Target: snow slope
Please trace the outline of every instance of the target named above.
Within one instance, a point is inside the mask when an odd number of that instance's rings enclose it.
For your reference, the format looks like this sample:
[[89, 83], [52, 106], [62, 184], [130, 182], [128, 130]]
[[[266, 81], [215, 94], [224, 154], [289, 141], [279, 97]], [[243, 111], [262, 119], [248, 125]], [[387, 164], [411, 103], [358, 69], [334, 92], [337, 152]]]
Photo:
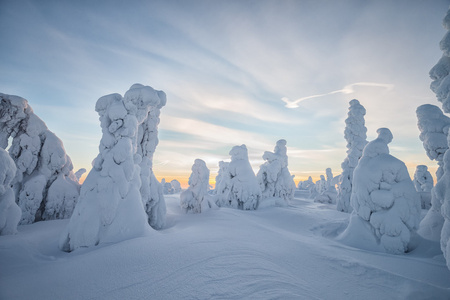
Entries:
[[165, 229], [151, 232], [148, 237], [137, 238], [118, 243], [79, 249], [71, 253], [62, 252], [58, 248], [58, 237], [69, 220], [54, 220], [19, 226], [17, 236], [0, 236], [0, 299], [358, 299], [450, 299], [450, 273], [437, 243], [423, 241], [413, 252], [403, 255], [394, 255], [351, 248], [337, 242], [334, 238], [346, 228], [349, 215], [336, 211], [335, 206], [322, 204], [299, 198], [300, 193], [296, 193], [296, 197], [288, 207], [273, 207], [251, 211], [222, 208], [199, 214], [184, 214], [179, 205], [179, 195], [166, 195], [167, 209], [167, 223]]

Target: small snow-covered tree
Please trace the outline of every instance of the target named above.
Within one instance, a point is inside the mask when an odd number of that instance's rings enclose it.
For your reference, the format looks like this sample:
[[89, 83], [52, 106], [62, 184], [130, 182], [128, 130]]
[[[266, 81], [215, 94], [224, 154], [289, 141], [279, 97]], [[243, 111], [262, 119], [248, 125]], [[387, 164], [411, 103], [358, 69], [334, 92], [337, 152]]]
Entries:
[[[431, 174], [428, 170], [428, 167], [425, 165], [418, 165], [415, 172], [413, 182], [415, 186], [417, 192], [418, 192], [421, 199], [421, 205], [422, 209], [430, 209], [431, 205], [431, 192], [433, 188], [433, 179]], [[420, 226], [419, 229], [420, 231]]]
[[175, 179], [170, 182], [172, 187], [173, 193], [180, 193], [182, 189], [181, 190], [181, 185], [179, 181]]
[[42, 220], [58, 219], [70, 217], [79, 194], [79, 183], [73, 172], [73, 166], [69, 157], [66, 153], [62, 142], [53, 132], [49, 131], [46, 125], [39, 117], [35, 115], [27, 100], [17, 96], [0, 94], [0, 146], [5, 150], [8, 145], [8, 139], [12, 137], [12, 142], [8, 152], [16, 164], [17, 170], [13, 183], [16, 200], [22, 211], [21, 224], [28, 224]]
[[161, 183], [161, 184], [163, 188], [163, 193], [164, 195], [169, 194], [173, 194], [174, 192], [172, 186], [173, 185], [169, 182], [166, 182], [165, 178], [162, 178]]
[[209, 178], [210, 172], [206, 165], [204, 161], [200, 159], [196, 159], [192, 168], [192, 172], [189, 178], [189, 186], [187, 190], [183, 191], [180, 195], [180, 205], [182, 209], [185, 213], [201, 213], [203, 210], [211, 208], [215, 206], [214, 202], [210, 198], [208, 194], [209, 186]]
[[434, 184], [433, 179], [431, 174], [428, 170], [428, 167], [425, 165], [418, 165], [417, 167], [416, 165], [416, 170], [414, 176], [414, 184], [417, 192], [431, 192], [432, 189]]
[[395, 254], [399, 254], [409, 250], [411, 238], [414, 236], [420, 220], [420, 199], [409, 176], [406, 166], [403, 162], [389, 154], [388, 144], [392, 141], [392, 134], [388, 128], [381, 128], [377, 130], [378, 138], [372, 141], [364, 148], [363, 155], [354, 171], [351, 204], [354, 210], [351, 216], [349, 225], [343, 234], [343, 240], [352, 245], [365, 248], [373, 248]]
[[228, 169], [229, 165], [229, 162], [219, 161], [219, 167], [218, 174], [215, 178], [215, 187], [213, 193], [213, 194], [217, 195], [218, 194], [222, 194], [222, 195], [227, 193], [226, 189], [230, 186], [230, 182], [231, 178], [229, 178], [229, 173]]
[[[93, 167], [87, 177], [81, 189], [80, 197], [67, 227], [61, 236], [60, 243], [60, 248], [65, 251], [71, 251], [80, 247], [87, 247], [96, 245], [100, 243], [114, 242], [145, 235], [149, 229], [148, 223], [154, 215], [146, 215], [149, 211], [149, 207], [156, 207], [157, 203], [149, 203], [150, 199], [154, 201], [163, 198], [161, 185], [152, 183], [151, 160], [154, 141], [150, 136], [148, 127], [141, 125], [148, 122], [149, 113], [153, 108], [161, 106], [161, 102], [165, 103], [164, 93], [136, 83], [126, 92], [124, 97], [118, 94], [113, 94], [101, 97], [96, 104], [96, 111], [99, 113], [103, 135], [99, 147], [99, 154], [93, 163]], [[150, 189], [141, 189], [145, 183]], [[160, 224], [160, 218], [156, 223]], [[151, 189], [156, 186], [155, 190]]]
[[257, 176], [258, 181], [262, 191], [262, 201], [267, 198], [278, 198], [283, 200], [276, 202], [281, 205], [287, 205], [290, 201], [294, 199], [295, 185], [293, 178], [288, 169], [288, 160], [286, 144], [286, 140], [282, 139], [277, 142], [273, 152], [266, 151], [263, 156], [263, 158], [266, 162], [261, 166]]
[[14, 191], [11, 186], [11, 183], [15, 176], [16, 172], [16, 166], [14, 162], [7, 152], [2, 148], [0, 146], [0, 235], [8, 235], [17, 233], [17, 226], [21, 218], [21, 210], [15, 201]]
[[326, 203], [332, 204], [336, 203], [337, 192], [335, 186], [333, 179], [334, 178], [332, 172], [331, 168], [327, 168], [326, 171], [326, 177], [327, 175], [326, 181], [322, 181], [325, 179], [324, 178], [323, 176], [323, 180], [321, 176], [320, 187], [321, 192], [317, 194], [313, 202]]
[[303, 181], [299, 181], [298, 185], [298, 189], [303, 190], [310, 190], [311, 187], [314, 186], [314, 183], [311, 176], [309, 176], [307, 180]]
[[344, 212], [351, 212], [352, 208], [350, 204], [350, 199], [352, 192], [353, 172], [356, 167], [361, 156], [364, 148], [367, 143], [367, 129], [365, 126], [365, 122], [364, 117], [366, 113], [365, 109], [358, 100], [354, 99], [349, 102], [350, 106], [349, 108], [348, 117], [345, 121], [346, 125], [344, 133], [344, 136], [347, 142], [347, 156], [341, 166], [343, 171], [340, 178], [340, 182], [337, 195], [337, 210]]
[[229, 207], [246, 210], [253, 210], [257, 209], [261, 196], [261, 191], [258, 182], [249, 162], [247, 149], [245, 145], [235, 146], [228, 152], [231, 156], [231, 161], [226, 169], [226, 172], [221, 179], [218, 192], [216, 196], [216, 205], [223, 207]]

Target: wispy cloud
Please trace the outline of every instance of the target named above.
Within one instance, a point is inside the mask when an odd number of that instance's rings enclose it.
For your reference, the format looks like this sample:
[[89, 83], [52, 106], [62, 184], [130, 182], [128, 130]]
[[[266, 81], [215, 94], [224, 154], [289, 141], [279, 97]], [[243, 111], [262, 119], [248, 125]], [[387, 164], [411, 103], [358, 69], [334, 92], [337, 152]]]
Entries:
[[343, 94], [351, 94], [355, 93], [355, 89], [354, 89], [356, 86], [375, 87], [385, 88], [388, 92], [394, 89], [394, 85], [393, 84], [389, 84], [369, 82], [357, 82], [359, 83], [355, 83], [348, 85], [341, 89], [327, 93], [308, 96], [307, 97], [303, 97], [293, 101], [290, 101], [288, 97], [283, 97], [281, 100], [286, 103], [285, 107], [290, 108], [295, 108], [299, 107], [299, 103], [305, 100], [322, 97], [330, 95], [342, 93]]

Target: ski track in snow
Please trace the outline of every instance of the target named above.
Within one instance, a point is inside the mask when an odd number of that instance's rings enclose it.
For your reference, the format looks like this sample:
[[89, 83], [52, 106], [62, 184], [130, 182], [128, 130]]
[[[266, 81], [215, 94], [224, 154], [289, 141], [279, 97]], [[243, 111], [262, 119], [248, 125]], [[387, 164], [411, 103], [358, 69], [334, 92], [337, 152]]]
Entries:
[[366, 299], [450, 299], [450, 273], [436, 244], [424, 242], [413, 252], [403, 255], [394, 255], [367, 251], [346, 246], [335, 240], [336, 236], [345, 229], [350, 215], [336, 211], [334, 206], [315, 203], [310, 200], [296, 198], [289, 207], [274, 207], [251, 211], [243, 211], [227, 208], [213, 210], [200, 214], [182, 214], [177, 195], [166, 195], [168, 228], [152, 232], [150, 236], [125, 241], [120, 243], [80, 249], [68, 254], [57, 249], [59, 234], [67, 224], [67, 220], [49, 221], [20, 226], [18, 235], [0, 237], [0, 299]]

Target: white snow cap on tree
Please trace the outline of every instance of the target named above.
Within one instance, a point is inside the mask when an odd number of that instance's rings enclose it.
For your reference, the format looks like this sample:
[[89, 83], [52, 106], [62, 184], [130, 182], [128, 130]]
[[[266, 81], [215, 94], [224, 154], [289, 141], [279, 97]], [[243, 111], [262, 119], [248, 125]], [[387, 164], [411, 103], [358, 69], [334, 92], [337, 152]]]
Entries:
[[201, 213], [204, 209], [212, 208], [216, 206], [210, 198], [208, 194], [209, 186], [209, 178], [210, 172], [206, 165], [204, 161], [200, 159], [196, 159], [192, 168], [192, 172], [189, 178], [189, 188], [185, 191], [180, 194], [180, 205], [182, 209], [185, 213]]
[[42, 120], [35, 115], [27, 100], [17, 96], [0, 94], [0, 145], [4, 150], [8, 145], [8, 139], [12, 136], [12, 142], [9, 152], [17, 167], [17, 172], [13, 183], [16, 201], [23, 212], [20, 224], [29, 224], [41, 220], [60, 219], [70, 217], [79, 194], [79, 183], [73, 172], [73, 166], [69, 157], [66, 153], [62, 142], [55, 134], [50, 131]]
[[361, 156], [364, 148], [367, 143], [367, 129], [365, 126], [365, 122], [364, 117], [366, 113], [365, 109], [358, 100], [354, 99], [349, 102], [350, 106], [349, 108], [348, 117], [345, 121], [346, 125], [344, 133], [344, 136], [347, 142], [347, 156], [341, 166], [343, 170], [340, 180], [337, 197], [337, 210], [344, 212], [351, 212], [352, 208], [350, 204], [350, 199], [352, 191], [353, 172], [356, 167]]
[[16, 172], [16, 166], [14, 162], [7, 152], [2, 148], [0, 146], [0, 235], [8, 235], [17, 233], [17, 226], [21, 218], [21, 210], [15, 201], [14, 191], [11, 187], [11, 183], [15, 176]]
[[[161, 184], [153, 182], [154, 175], [151, 169], [151, 160], [155, 145], [153, 132], [149, 132], [153, 128], [149, 123], [153, 124], [155, 120], [148, 121], [151, 110], [160, 107], [166, 103], [164, 92], [156, 91], [148, 86], [134, 84], [123, 98], [120, 94], [113, 94], [101, 97], [96, 104], [96, 111], [99, 113], [103, 135], [99, 147], [99, 154], [93, 163], [93, 167], [82, 186], [79, 201], [67, 227], [61, 236], [60, 243], [60, 248], [65, 251], [71, 251], [81, 247], [89, 247], [101, 243], [116, 242], [145, 235], [150, 231], [148, 224], [156, 214], [157, 223], [161, 221], [159, 213], [165, 210], [165, 203], [163, 209], [157, 208], [163, 198]], [[147, 215], [145, 210], [155, 214]]]
[[261, 191], [258, 182], [249, 162], [247, 149], [245, 145], [235, 146], [230, 150], [231, 160], [221, 181], [217, 196], [216, 197], [216, 204], [219, 206], [229, 207], [246, 210], [253, 210], [257, 209], [261, 196]]
[[260, 167], [257, 177], [262, 193], [262, 200], [269, 198], [278, 198], [283, 200], [276, 202], [280, 205], [288, 205], [290, 201], [294, 199], [295, 185], [293, 178], [288, 169], [288, 160], [286, 144], [286, 140], [282, 139], [277, 142], [273, 152], [265, 151], [263, 157], [266, 162], [262, 165]]
[[377, 130], [378, 138], [372, 141], [364, 148], [363, 155], [355, 169], [351, 201], [352, 206], [354, 210], [351, 217], [349, 225], [342, 236], [343, 241], [353, 246], [364, 248], [373, 248], [373, 250], [383, 250], [390, 253], [399, 254], [409, 250], [410, 242], [419, 224], [421, 207], [419, 197], [410, 178], [405, 164], [401, 161], [389, 154], [388, 144], [392, 141], [393, 136], [389, 129], [381, 128]]
[[449, 8], [442, 24], [447, 31], [440, 43], [440, 49], [444, 52], [441, 58], [435, 66], [430, 70], [429, 74], [432, 80], [433, 80], [430, 87], [432, 91], [436, 94], [437, 100], [442, 103], [443, 111], [450, 114], [450, 75], [449, 77], [450, 69], [450, 10]]

